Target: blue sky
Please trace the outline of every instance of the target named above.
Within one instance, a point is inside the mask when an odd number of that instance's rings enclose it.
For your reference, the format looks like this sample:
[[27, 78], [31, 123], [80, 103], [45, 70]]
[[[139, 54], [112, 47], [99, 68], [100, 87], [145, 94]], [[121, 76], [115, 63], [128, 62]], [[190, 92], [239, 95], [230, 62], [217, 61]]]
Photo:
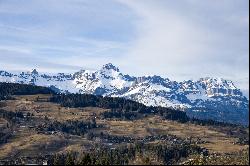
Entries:
[[35, 68], [44, 72], [72, 72], [81, 69], [98, 69], [104, 64], [110, 62], [118, 66], [122, 72], [133, 75], [155, 74], [175, 80], [196, 79], [207, 76], [224, 78], [233, 80], [241, 89], [248, 92], [249, 81], [248, 72], [249, 64], [249, 0], [144, 0], [28, 0], [0, 0], [0, 69], [9, 70], [28, 70]]

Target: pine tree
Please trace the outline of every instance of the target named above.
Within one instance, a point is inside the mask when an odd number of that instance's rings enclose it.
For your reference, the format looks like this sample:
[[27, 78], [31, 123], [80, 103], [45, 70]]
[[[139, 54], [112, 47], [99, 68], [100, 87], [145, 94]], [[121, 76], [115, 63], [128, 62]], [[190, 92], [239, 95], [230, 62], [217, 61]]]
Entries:
[[92, 165], [92, 161], [90, 155], [88, 154], [83, 157], [81, 163], [80, 161], [80, 165]]
[[74, 162], [74, 160], [72, 154], [67, 154], [66, 161], [65, 160], [65, 165], [75, 165]]
[[53, 159], [53, 165], [62, 165], [60, 163], [60, 159], [59, 155], [55, 155]]

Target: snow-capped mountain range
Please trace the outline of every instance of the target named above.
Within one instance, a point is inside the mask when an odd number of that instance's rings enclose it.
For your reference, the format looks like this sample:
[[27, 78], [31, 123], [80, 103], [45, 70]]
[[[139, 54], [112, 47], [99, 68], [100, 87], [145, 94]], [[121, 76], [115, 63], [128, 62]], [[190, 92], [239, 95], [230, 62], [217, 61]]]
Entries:
[[59, 73], [55, 75], [50, 74], [40, 73], [35, 69], [30, 72], [14, 72], [0, 71], [0, 82], [6, 82], [36, 85], [50, 87], [62, 93], [87, 93], [97, 95], [116, 97], [122, 97], [142, 103], [148, 106], [154, 106], [171, 107], [182, 110], [187, 112], [188, 115], [200, 118], [212, 119], [236, 123], [248, 124], [249, 110], [249, 101], [235, 85], [231, 81], [220, 78], [202, 78], [196, 81], [191, 80], [180, 82], [172, 81], [167, 78], [163, 78], [155, 75], [151, 76], [135, 77], [122, 74], [119, 69], [110, 63], [105, 65], [99, 70], [96, 71], [84, 70], [71, 74]]

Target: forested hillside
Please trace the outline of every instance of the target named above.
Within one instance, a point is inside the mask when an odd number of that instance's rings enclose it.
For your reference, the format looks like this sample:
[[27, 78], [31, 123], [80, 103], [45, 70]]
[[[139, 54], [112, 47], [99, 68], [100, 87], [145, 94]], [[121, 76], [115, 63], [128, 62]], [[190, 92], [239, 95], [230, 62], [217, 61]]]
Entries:
[[41, 94], [53, 94], [54, 92], [54, 91], [50, 89], [45, 87], [29, 85], [25, 84], [11, 83], [0, 83], [0, 100], [7, 99], [9, 99], [11, 95], [24, 95]]
[[[98, 96], [87, 94], [59, 94], [48, 88], [41, 87], [30, 85], [26, 85], [2, 83], [0, 86], [1, 101], [0, 102], [0, 164], [41, 164], [46, 163], [50, 165], [88, 164], [95, 165], [104, 164], [108, 165], [120, 164], [124, 165], [131, 164], [178, 164], [182, 163], [187, 164], [218, 164], [231, 162], [241, 164], [247, 163], [249, 159], [246, 157], [248, 153], [247, 149], [249, 144], [249, 132], [248, 127], [234, 124], [219, 122], [211, 120], [202, 120], [188, 117], [185, 112], [173, 109], [158, 107], [149, 107], [137, 102], [120, 98]], [[214, 163], [210, 158], [216, 159]]]

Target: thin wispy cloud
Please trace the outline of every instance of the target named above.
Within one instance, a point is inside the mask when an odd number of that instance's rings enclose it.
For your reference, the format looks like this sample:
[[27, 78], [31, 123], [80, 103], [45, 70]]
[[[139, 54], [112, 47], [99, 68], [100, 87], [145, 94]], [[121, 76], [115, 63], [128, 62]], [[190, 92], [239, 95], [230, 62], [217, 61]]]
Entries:
[[[128, 6], [142, 17], [137, 23], [137, 27], [139, 36], [134, 43], [125, 57], [128, 61], [136, 63], [128, 63], [124, 64], [130, 73], [134, 70], [144, 74], [148, 73], [153, 74], [156, 70], [158, 74], [178, 80], [189, 79], [196, 79], [200, 77], [209, 76], [222, 77], [233, 80], [237, 83], [238, 79], [248, 77], [249, 59], [248, 60], [249, 46], [249, 30], [249, 17], [248, 2], [244, 0], [240, 1], [198, 1], [194, 0], [186, 1], [164, 1], [140, 0], [136, 1], [130, 0], [120, 0], [118, 1]], [[249, 81], [244, 79], [245, 83], [238, 83], [241, 88], [248, 88]]]
[[124, 73], [135, 75], [156, 74], [176, 80], [191, 79], [208, 76], [232, 79], [240, 88], [248, 91], [249, 81], [248, 77], [249, 59], [249, 4], [248, 0], [181, 0], [108, 0], [29, 0], [16, 0], [8, 1], [0, 0], [0, 63], [1, 69], [22, 69], [39, 68], [40, 70], [65, 72], [77, 70], [81, 68], [99, 68], [105, 63], [111, 62], [119, 66]]
[[[33, 66], [34, 69], [43, 66], [35, 59], [39, 59], [45, 62], [54, 62], [52, 66], [46, 65], [44, 68], [53, 70], [56, 63], [61, 64], [67, 63], [73, 66], [92, 67], [93, 63], [85, 63], [86, 58], [98, 57], [113, 56], [121, 54], [125, 49], [128, 42], [130, 31], [128, 33], [130, 16], [129, 12], [124, 12], [126, 7], [108, 0], [109, 4], [94, 0], [93, 1], [63, 0], [59, 2], [54, 0], [32, 1], [17, 1], [0, 1], [0, 33], [1, 63], [2, 68], [9, 68], [10, 64], [5, 63], [10, 57], [18, 61], [12, 61], [12, 67], [20, 66], [22, 70], [21, 62], [27, 62], [22, 67]], [[32, 54], [33, 58], [30, 59], [30, 54]], [[25, 60], [29, 57], [29, 61]]]

